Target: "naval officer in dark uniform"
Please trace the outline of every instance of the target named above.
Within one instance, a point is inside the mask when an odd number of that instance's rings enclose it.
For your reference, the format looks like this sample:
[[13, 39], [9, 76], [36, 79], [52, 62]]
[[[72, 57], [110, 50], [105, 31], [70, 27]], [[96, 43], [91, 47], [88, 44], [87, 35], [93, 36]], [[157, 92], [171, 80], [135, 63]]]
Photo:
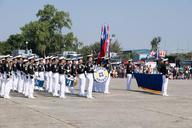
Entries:
[[87, 64], [86, 65], [86, 69], [85, 67], [86, 71], [86, 76], [89, 82], [87, 92], [87, 98], [92, 99], [93, 98], [92, 94], [93, 86], [94, 79], [93, 78], [94, 68], [93, 59], [93, 55], [92, 54], [87, 56], [88, 60]]
[[65, 95], [65, 89], [66, 85], [65, 82], [66, 84], [66, 80], [65, 76], [66, 78], [65, 74], [66, 70], [65, 69], [65, 58], [64, 57], [60, 57], [59, 60], [59, 76], [60, 90], [60, 98], [66, 98]]
[[79, 86], [79, 96], [85, 96], [85, 81], [86, 83], [85, 74], [85, 65], [83, 63], [83, 57], [79, 57], [78, 60], [79, 60], [77, 68], [77, 70], [79, 81], [78, 88]]
[[168, 96], [167, 92], [168, 84], [169, 75], [168, 72], [169, 66], [168, 59], [163, 59], [161, 62], [160, 73], [164, 74], [163, 75], [162, 77], [163, 81], [162, 90], [162, 95], [164, 96]]
[[29, 85], [28, 90], [28, 98], [34, 98], [34, 94], [33, 96], [34, 90], [35, 76], [35, 72], [34, 61], [34, 57], [33, 56], [29, 58], [28, 57], [29, 62], [28, 67], [28, 76], [29, 82], [28, 87]]
[[128, 59], [127, 69], [126, 67], [127, 81], [127, 90], [131, 90], [131, 85], [132, 75], [134, 68], [132, 61], [132, 59], [130, 59], [129, 61]]

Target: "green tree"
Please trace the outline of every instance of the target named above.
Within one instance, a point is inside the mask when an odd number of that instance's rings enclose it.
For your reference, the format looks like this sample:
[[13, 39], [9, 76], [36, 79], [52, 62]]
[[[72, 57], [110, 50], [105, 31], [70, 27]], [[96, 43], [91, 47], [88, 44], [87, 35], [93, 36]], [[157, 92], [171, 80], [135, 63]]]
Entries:
[[77, 51], [78, 49], [82, 44], [79, 42], [78, 43], [78, 38], [75, 36], [74, 35], [72, 32], [71, 32], [67, 33], [67, 34], [63, 36], [63, 43], [62, 41], [63, 49], [66, 51]]
[[50, 4], [46, 5], [45, 5], [43, 9], [40, 9], [36, 15], [38, 19], [37, 21], [33, 21], [27, 24], [21, 28], [22, 33], [25, 39], [25, 40], [29, 42], [29, 47], [35, 52], [42, 56], [44, 56], [49, 53], [53, 53], [57, 52], [61, 50], [63, 38], [62, 33], [62, 29], [66, 28], [69, 29], [70, 29], [72, 24], [69, 15], [69, 13], [63, 11], [59, 11], [52, 5], [48, 5]]
[[159, 37], [154, 37], [151, 42], [151, 50], [155, 52], [157, 52], [158, 48], [159, 45], [161, 41], [161, 37], [157, 36]]
[[19, 49], [24, 48], [25, 48], [26, 44], [25, 46], [25, 41], [23, 35], [21, 34], [16, 34], [14, 35], [10, 35], [6, 42], [7, 42], [8, 45], [9, 43], [11, 50]]
[[3, 55], [10, 54], [12, 50], [11, 49], [11, 45], [7, 43], [4, 41], [5, 42], [0, 42], [0, 54]]

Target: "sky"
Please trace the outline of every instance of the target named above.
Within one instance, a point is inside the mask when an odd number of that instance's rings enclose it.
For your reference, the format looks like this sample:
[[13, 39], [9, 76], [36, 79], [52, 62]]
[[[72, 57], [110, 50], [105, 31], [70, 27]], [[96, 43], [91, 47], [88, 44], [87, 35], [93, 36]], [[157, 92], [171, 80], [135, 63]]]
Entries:
[[[42, 9], [45, 4], [53, 4], [58, 10], [62, 10], [70, 13], [73, 25], [71, 30], [78, 38], [78, 39], [86, 44], [90, 44], [100, 40], [100, 31], [102, 24], [109, 24], [110, 28], [110, 33], [116, 35], [115, 39], [116, 38], [120, 43], [123, 50], [150, 48], [150, 42], [155, 36], [159, 36], [162, 38], [162, 42], [160, 44], [160, 49], [164, 50], [168, 50], [170, 52], [174, 52], [187, 50], [188, 51], [192, 51], [192, 0], [0, 0], [0, 41], [6, 40], [10, 34], [21, 33], [20, 28], [31, 21], [37, 20], [36, 14], [39, 9]], [[67, 33], [69, 31], [63, 30], [63, 33]]]

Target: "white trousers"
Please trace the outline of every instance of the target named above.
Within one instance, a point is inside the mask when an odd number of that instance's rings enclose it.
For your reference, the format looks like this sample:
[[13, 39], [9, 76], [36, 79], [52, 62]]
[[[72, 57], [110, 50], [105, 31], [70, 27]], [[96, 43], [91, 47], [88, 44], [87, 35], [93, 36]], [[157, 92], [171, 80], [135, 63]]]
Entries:
[[163, 95], [167, 95], [168, 81], [168, 77], [167, 79], [165, 75], [163, 75], [162, 78], [163, 79], [162, 92]]
[[4, 93], [4, 98], [9, 98], [9, 94], [11, 89], [12, 83], [12, 78], [9, 78], [5, 80], [5, 84]]
[[[0, 76], [0, 92], [1, 92], [2, 85], [2, 81], [3, 79], [1, 73]], [[1, 94], [2, 93], [0, 93], [0, 94]]]
[[18, 81], [18, 77], [16, 73], [13, 73], [13, 76], [12, 80], [13, 78], [12, 90], [15, 90], [13, 91], [17, 90]]
[[131, 90], [131, 84], [132, 74], [127, 74], [127, 90]]
[[33, 98], [34, 96], [33, 97], [34, 90], [34, 86], [35, 82], [34, 78], [29, 78], [28, 81], [28, 89], [25, 91], [28, 91], [28, 98]]
[[85, 79], [86, 81], [85, 76], [84, 74], [80, 74], [79, 77], [79, 85], [78, 83], [79, 90], [79, 94], [80, 96], [84, 96], [85, 94]]
[[24, 94], [27, 98], [29, 95], [29, 77], [28, 79], [25, 75], [24, 82]]
[[1, 88], [0, 93], [1, 97], [4, 97], [4, 94], [5, 90], [4, 92], [5, 88], [6, 80], [4, 76], [6, 75], [2, 74], [1, 81]]
[[52, 86], [53, 90], [53, 96], [58, 96], [59, 95], [58, 92], [59, 88], [58, 90], [59, 86], [59, 73], [53, 73], [52, 77], [53, 76]]
[[23, 81], [24, 79], [23, 86], [23, 94], [26, 96], [28, 96], [28, 94], [26, 90], [28, 89], [28, 77], [25, 75], [23, 75]]
[[44, 86], [45, 84], [45, 88], [48, 92], [49, 86], [49, 72], [45, 72], [45, 82]]
[[111, 78], [110, 73], [109, 76], [105, 84], [104, 94], [105, 93], [109, 93], [109, 86]]
[[65, 97], [65, 75], [64, 74], [60, 74], [59, 76], [60, 86], [60, 97]]
[[94, 81], [93, 78], [93, 73], [88, 73], [87, 76], [89, 82], [87, 92], [87, 96], [88, 98], [92, 98], [93, 82]]
[[20, 71], [17, 73], [19, 74], [18, 78], [19, 76], [18, 87], [18, 92], [21, 93], [23, 92], [23, 82], [24, 84], [23, 74], [22, 76]]
[[49, 85], [48, 90], [48, 92], [51, 93], [53, 92], [52, 83], [52, 79], [53, 79], [51, 70], [48, 74], [49, 80], [48, 87]]

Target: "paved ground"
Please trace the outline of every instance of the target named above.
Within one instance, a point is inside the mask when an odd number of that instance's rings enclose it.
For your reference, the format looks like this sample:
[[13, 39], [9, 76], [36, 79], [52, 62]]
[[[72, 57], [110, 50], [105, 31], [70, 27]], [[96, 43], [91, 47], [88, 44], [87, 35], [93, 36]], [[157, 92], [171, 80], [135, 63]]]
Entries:
[[126, 91], [124, 84], [126, 79], [113, 79], [111, 82], [111, 94], [107, 95], [102, 94], [94, 93], [95, 99], [91, 100], [74, 96], [67, 96], [67, 99], [61, 99], [49, 96], [42, 92], [35, 92], [36, 99], [31, 99], [23, 98], [23, 96], [12, 92], [12, 98], [8, 100], [0, 98], [0, 128], [192, 128], [192, 81], [188, 80], [181, 80], [169, 81], [169, 87], [168, 91], [170, 96], [168, 97], [164, 97], [143, 92], [143, 91], [137, 88], [135, 80], [133, 81], [134, 91]]

